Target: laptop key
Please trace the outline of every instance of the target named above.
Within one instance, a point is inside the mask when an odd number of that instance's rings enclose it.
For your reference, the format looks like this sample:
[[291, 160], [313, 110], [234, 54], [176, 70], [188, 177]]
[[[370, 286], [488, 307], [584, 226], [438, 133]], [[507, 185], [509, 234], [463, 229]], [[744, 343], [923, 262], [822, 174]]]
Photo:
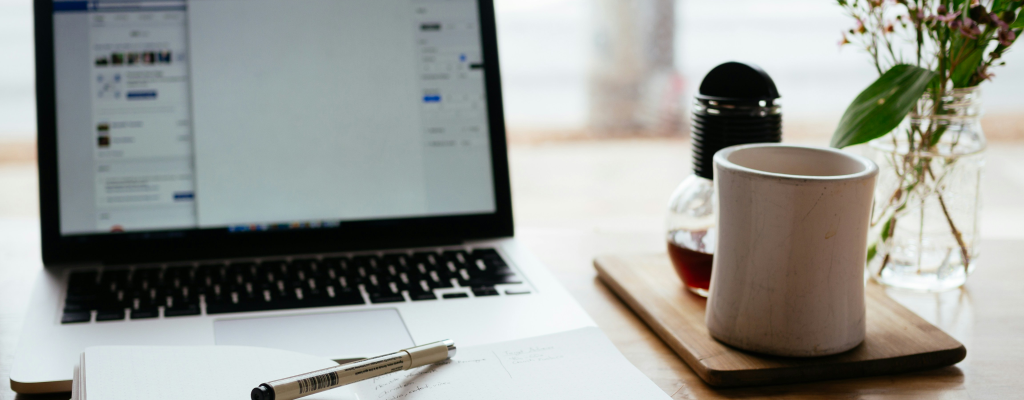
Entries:
[[180, 288], [191, 285], [194, 275], [193, 268], [190, 266], [173, 266], [165, 269], [162, 278], [162, 286], [166, 288], [180, 289]]
[[211, 291], [205, 295], [206, 311], [207, 314], [211, 314], [233, 312], [237, 309], [232, 299], [231, 293], [221, 289], [220, 285], [218, 283]]
[[123, 292], [119, 292], [121, 293], [107, 294], [104, 295], [98, 299], [95, 305], [97, 309], [112, 309], [123, 308], [127, 306], [128, 304]]
[[372, 288], [375, 291], [371, 291], [370, 285], [365, 287], [369, 295], [371, 303], [405, 302], [405, 298], [402, 296], [402, 292], [393, 281], [389, 283], [382, 283], [379, 285]]
[[91, 312], [87, 311], [82, 312], [66, 312], [62, 315], [61, 322], [63, 324], [70, 323], [74, 323], [89, 322], [91, 319]]
[[224, 264], [220, 263], [213, 264], [205, 264], [201, 265], [197, 268], [195, 273], [196, 281], [208, 288], [212, 287], [212, 285], [224, 283], [226, 279], [226, 272]]
[[138, 319], [142, 319], [155, 318], [159, 316], [159, 311], [157, 307], [150, 307], [146, 308], [132, 309], [129, 316], [132, 320]]
[[462, 285], [471, 287], [482, 286], [492, 286], [500, 284], [517, 284], [522, 283], [522, 280], [513, 275], [500, 275], [496, 276], [485, 276], [471, 279], [466, 283]]
[[71, 294], [69, 293], [65, 300], [65, 311], [83, 311], [96, 309], [97, 301], [97, 296], [93, 294]]
[[[500, 267], [507, 267], [507, 263], [503, 260], [496, 250], [492, 249], [475, 249], [470, 256], [473, 262], [471, 263], [479, 268], [486, 269]], [[484, 265], [479, 265], [481, 263]]]
[[126, 315], [125, 309], [121, 308], [122, 309], [102, 309], [97, 312], [96, 320], [99, 321], [124, 320]]
[[190, 293], [189, 289], [186, 287], [176, 291], [174, 295], [167, 298], [167, 302], [165, 307], [164, 314], [167, 317], [175, 316], [200, 315], [199, 299], [197, 295]]
[[400, 293], [396, 295], [395, 294], [379, 295], [371, 295], [370, 298], [371, 303], [377, 304], [378, 303], [383, 303], [404, 302], [405, 299]]
[[440, 254], [435, 252], [418, 252], [413, 254], [410, 259], [408, 272], [416, 278], [420, 278], [426, 276], [432, 271], [436, 271], [441, 260], [440, 258]]
[[327, 296], [325, 301], [326, 305], [334, 306], [345, 305], [361, 305], [366, 303], [359, 291], [351, 289], [345, 289], [334, 286], [328, 286], [324, 289]]
[[445, 275], [441, 274], [436, 271], [431, 271], [428, 275], [429, 279], [426, 280], [432, 288], [449, 288], [453, 287], [450, 279]]
[[77, 294], [73, 293], [69, 293], [66, 298], [66, 302], [71, 303], [88, 303], [95, 302], [97, 298], [97, 295], [93, 293], [81, 293]]
[[447, 293], [442, 296], [445, 299], [466, 298], [469, 297], [467, 293]]
[[94, 308], [86, 304], [78, 303], [72, 303], [66, 302], [63, 310], [65, 314], [66, 313], [85, 312], [89, 311]]
[[392, 252], [383, 254], [382, 260], [383, 260], [385, 264], [396, 264], [405, 265], [407, 261], [408, 254], [404, 252]]
[[469, 255], [466, 251], [462, 250], [451, 250], [442, 252], [441, 258], [445, 261], [454, 263], [457, 268], [465, 266], [469, 259]]
[[479, 297], [488, 296], [495, 296], [499, 294], [497, 290], [492, 286], [482, 286], [478, 287], [473, 287], [472, 290], [475, 296]]
[[378, 256], [372, 255], [364, 255], [353, 257], [351, 265], [358, 273], [357, 279], [366, 279], [365, 275], [377, 273], [381, 270], [383, 262]]
[[147, 292], [151, 289], [158, 286], [161, 270], [158, 268], [137, 268], [132, 272], [130, 281], [131, 291], [133, 294]]
[[437, 296], [431, 291], [426, 292], [418, 291], [414, 292], [410, 291], [409, 294], [410, 299], [414, 301], [433, 300], [437, 300]]
[[188, 304], [167, 308], [165, 308], [164, 313], [165, 317], [185, 316], [194, 315], [200, 315], [200, 309], [198, 304]]

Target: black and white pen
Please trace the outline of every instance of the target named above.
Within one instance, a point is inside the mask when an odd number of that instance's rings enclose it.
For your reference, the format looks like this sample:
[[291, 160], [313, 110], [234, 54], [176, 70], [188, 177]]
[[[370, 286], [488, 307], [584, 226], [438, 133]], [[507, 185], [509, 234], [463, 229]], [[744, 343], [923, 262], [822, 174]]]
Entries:
[[306, 373], [261, 384], [251, 391], [251, 400], [291, 400], [398, 371], [405, 370], [450, 359], [457, 351], [452, 339], [436, 342], [401, 350], [396, 352]]

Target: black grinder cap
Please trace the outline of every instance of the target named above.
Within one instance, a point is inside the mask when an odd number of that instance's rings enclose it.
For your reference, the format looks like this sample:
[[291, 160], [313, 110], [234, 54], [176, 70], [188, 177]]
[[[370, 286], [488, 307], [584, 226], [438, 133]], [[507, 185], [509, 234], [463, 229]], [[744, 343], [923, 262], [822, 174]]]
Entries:
[[766, 72], [756, 65], [737, 62], [726, 62], [712, 69], [703, 80], [695, 100], [691, 129], [694, 152], [694, 172], [704, 178], [713, 179], [713, 155], [723, 148], [735, 145], [754, 143], [781, 142], [781, 112], [776, 100], [780, 97], [774, 82]]

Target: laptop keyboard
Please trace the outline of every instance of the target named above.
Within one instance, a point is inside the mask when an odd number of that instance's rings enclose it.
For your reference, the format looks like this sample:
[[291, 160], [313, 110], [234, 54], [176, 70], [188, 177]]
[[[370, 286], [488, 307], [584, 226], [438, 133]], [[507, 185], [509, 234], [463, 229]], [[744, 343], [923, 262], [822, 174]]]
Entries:
[[[425, 301], [502, 295], [496, 285], [518, 284], [523, 282], [494, 249], [480, 248], [471, 251], [453, 250], [438, 252], [399, 252], [347, 257], [297, 258], [286, 260], [243, 261], [169, 265], [164, 267], [143, 266], [75, 271], [70, 273], [61, 323], [89, 322], [93, 320], [102, 321], [187, 316], [318, 307]], [[506, 295], [526, 294], [530, 291], [521, 287], [504, 291]]]

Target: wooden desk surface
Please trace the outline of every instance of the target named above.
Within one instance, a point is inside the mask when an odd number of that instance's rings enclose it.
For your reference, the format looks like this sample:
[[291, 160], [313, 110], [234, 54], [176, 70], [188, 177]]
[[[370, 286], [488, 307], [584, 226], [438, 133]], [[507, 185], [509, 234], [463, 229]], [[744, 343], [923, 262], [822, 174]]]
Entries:
[[[685, 142], [637, 141], [629, 142], [598, 142], [512, 147], [510, 159], [518, 236], [554, 273], [630, 361], [675, 399], [736, 398], [825, 398], [870, 399], [880, 398], [995, 399], [1024, 397], [1024, 258], [1018, 255], [1024, 244], [1021, 229], [1024, 213], [1018, 198], [1024, 189], [1024, 146], [992, 148], [983, 185], [985, 205], [982, 223], [984, 242], [982, 263], [964, 289], [937, 295], [889, 292], [893, 298], [967, 345], [968, 357], [955, 367], [905, 375], [794, 385], [742, 389], [716, 390], [707, 386], [596, 278], [591, 259], [601, 253], [650, 253], [664, 251], [662, 228], [664, 204], [674, 186], [688, 173], [689, 155]], [[68, 399], [68, 394], [45, 396], [17, 396], [9, 389], [9, 374], [27, 300], [30, 278], [41, 268], [34, 196], [34, 167], [0, 165], [0, 399]], [[14, 187], [19, 194], [10, 196]]]
[[[947, 399], [1012, 398], [1024, 392], [1024, 292], [1021, 288], [1024, 272], [1017, 255], [1024, 241], [990, 241], [986, 243], [986, 261], [964, 289], [938, 295], [897, 293], [893, 297], [965, 344], [968, 350], [968, 357], [957, 366], [913, 374], [806, 384], [740, 389], [717, 390], [706, 385], [612, 293], [597, 279], [591, 263], [593, 255], [604, 252], [647, 251], [662, 238], [658, 233], [615, 234], [565, 229], [521, 229], [519, 236], [549, 267], [630, 361], [675, 399], [742, 398], [936, 398]], [[28, 219], [0, 219], [0, 263], [6, 271], [0, 279], [0, 399], [67, 399], [67, 394], [47, 396], [16, 396], [9, 388], [9, 373], [28, 294], [29, 280], [39, 268], [35, 221]]]

